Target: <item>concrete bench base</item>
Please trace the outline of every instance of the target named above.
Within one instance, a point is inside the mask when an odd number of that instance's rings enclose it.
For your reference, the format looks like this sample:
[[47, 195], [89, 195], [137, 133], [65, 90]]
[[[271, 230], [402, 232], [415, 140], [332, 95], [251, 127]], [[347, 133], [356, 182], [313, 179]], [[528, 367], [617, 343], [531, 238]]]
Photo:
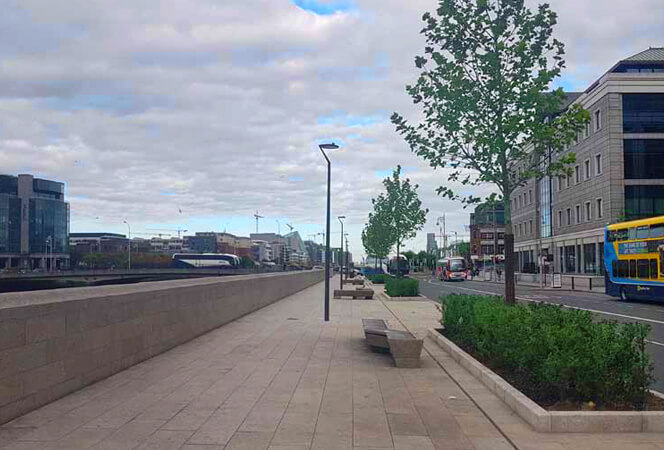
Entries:
[[334, 299], [339, 299], [343, 297], [351, 297], [354, 299], [362, 298], [367, 299], [373, 299], [374, 291], [370, 289], [357, 289], [355, 290], [334, 290], [333, 295]]
[[394, 330], [388, 330], [386, 334], [390, 352], [392, 355], [396, 366], [402, 368], [416, 368], [420, 366], [420, 357], [423, 345], [423, 340], [417, 338], [409, 332], [398, 331]]
[[362, 319], [365, 336], [367, 343], [375, 350], [382, 352], [389, 352], [389, 345], [387, 338], [388, 322], [382, 319]]

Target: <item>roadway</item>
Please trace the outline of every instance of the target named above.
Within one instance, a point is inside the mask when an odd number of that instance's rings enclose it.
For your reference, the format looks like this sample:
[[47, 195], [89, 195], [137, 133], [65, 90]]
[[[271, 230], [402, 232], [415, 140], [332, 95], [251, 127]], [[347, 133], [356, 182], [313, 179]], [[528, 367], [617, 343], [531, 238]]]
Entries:
[[[603, 319], [624, 322], [632, 322], [636, 321], [650, 325], [651, 329], [648, 342], [648, 350], [655, 366], [654, 374], [656, 379], [654, 389], [664, 393], [664, 303], [638, 301], [622, 302], [605, 294], [576, 291], [544, 289], [528, 286], [517, 286], [517, 299], [522, 302], [547, 302], [590, 311], [597, 314]], [[437, 302], [441, 295], [446, 295], [451, 293], [470, 294], [502, 295], [504, 289], [502, 284], [482, 281], [443, 282], [428, 276], [416, 275], [420, 286], [420, 293]]]

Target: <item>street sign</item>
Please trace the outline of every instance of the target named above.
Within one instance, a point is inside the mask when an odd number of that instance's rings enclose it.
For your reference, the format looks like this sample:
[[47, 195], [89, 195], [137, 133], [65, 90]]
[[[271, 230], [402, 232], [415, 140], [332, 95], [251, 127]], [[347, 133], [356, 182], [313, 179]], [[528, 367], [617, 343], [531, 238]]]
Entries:
[[552, 288], [562, 288], [562, 277], [561, 273], [554, 273], [552, 279]]

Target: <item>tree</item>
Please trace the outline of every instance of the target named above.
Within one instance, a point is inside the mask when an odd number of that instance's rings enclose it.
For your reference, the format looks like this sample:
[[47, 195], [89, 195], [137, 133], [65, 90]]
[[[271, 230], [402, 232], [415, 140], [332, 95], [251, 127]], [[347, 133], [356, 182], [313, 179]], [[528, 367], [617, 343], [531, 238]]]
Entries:
[[[415, 57], [415, 66], [422, 71], [416, 84], [405, 88], [416, 104], [421, 105], [424, 115], [422, 123], [413, 125], [396, 112], [392, 116], [392, 121], [413, 152], [427, 160], [432, 167], [450, 169], [449, 181], [473, 186], [491, 184], [498, 190], [487, 199], [503, 201], [505, 206], [505, 299], [508, 304], [515, 302], [514, 279], [514, 237], [511, 222], [510, 195], [530, 179], [548, 175], [570, 174], [569, 166], [575, 159], [575, 154], [568, 154], [547, 162], [547, 155], [560, 153], [576, 136], [589, 120], [589, 114], [578, 105], [572, 105], [563, 112], [564, 93], [560, 88], [550, 93], [550, 85], [564, 67], [564, 45], [553, 37], [553, 28], [557, 21], [556, 14], [544, 3], [534, 12], [525, 7], [524, 0], [440, 0], [435, 16], [428, 12], [422, 17], [426, 25], [422, 31], [426, 39], [424, 55]], [[481, 199], [473, 196], [457, 194], [449, 185], [438, 188], [438, 194], [470, 204], [478, 203]]]
[[380, 260], [382, 270], [382, 260], [388, 257], [394, 244], [393, 230], [391, 229], [390, 224], [386, 218], [375, 211], [369, 214], [369, 219], [362, 232], [362, 239], [363, 245], [367, 254], [375, 257], [377, 261]]
[[401, 272], [399, 263], [400, 249], [405, 241], [415, 237], [416, 233], [422, 228], [426, 220], [427, 209], [422, 209], [417, 193], [418, 185], [412, 185], [407, 177], [403, 182], [400, 177], [401, 171], [401, 166], [397, 166], [391, 178], [387, 178], [383, 180], [386, 192], [380, 194], [377, 198], [372, 200], [376, 214], [383, 218], [392, 230], [393, 243], [396, 247], [397, 255], [397, 276], [400, 276]]

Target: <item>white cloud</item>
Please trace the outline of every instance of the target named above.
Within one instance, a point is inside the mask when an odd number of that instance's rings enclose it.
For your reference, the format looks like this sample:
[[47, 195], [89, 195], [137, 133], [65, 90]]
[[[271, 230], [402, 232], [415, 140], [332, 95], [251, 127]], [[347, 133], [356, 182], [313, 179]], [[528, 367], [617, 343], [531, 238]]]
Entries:
[[[72, 205], [72, 230], [97, 229], [124, 231], [123, 220], [128, 219], [137, 231], [148, 224], [207, 224], [207, 218], [250, 217], [257, 209], [265, 216], [284, 217], [308, 230], [324, 227], [325, 164], [315, 145], [320, 139], [333, 138], [346, 144], [342, 151], [333, 154], [333, 215], [346, 214], [354, 253], [362, 253], [359, 235], [373, 198], [383, 187], [373, 173], [400, 165], [417, 169], [408, 175], [419, 184], [424, 206], [430, 209], [428, 226], [410, 246], [423, 249], [425, 231], [435, 231], [435, 218], [446, 210], [449, 228], [462, 233], [469, 214], [455, 203], [438, 198], [434, 189], [446, 181], [445, 171], [434, 171], [411, 153], [389, 122], [353, 128], [343, 120], [320, 124], [318, 119], [342, 111], [350, 117], [375, 116], [377, 111], [416, 113], [403, 87], [417, 78], [412, 58], [422, 52], [421, 19], [423, 11], [436, 9], [432, 0], [358, 0], [359, 11], [321, 16], [297, 8], [288, 0], [169, 0], [59, 1], [57, 7], [49, 0], [6, 0], [0, 20], [0, 170], [7, 173], [30, 172], [66, 182]], [[660, 10], [657, 0], [572, 2], [555, 0], [551, 4], [560, 14], [557, 36], [567, 44], [569, 76], [577, 85], [586, 86], [618, 60], [651, 45], [661, 44], [662, 16], [643, 12]], [[233, 232], [252, 232], [250, 219], [246, 227]], [[267, 218], [264, 226], [277, 228]]]

